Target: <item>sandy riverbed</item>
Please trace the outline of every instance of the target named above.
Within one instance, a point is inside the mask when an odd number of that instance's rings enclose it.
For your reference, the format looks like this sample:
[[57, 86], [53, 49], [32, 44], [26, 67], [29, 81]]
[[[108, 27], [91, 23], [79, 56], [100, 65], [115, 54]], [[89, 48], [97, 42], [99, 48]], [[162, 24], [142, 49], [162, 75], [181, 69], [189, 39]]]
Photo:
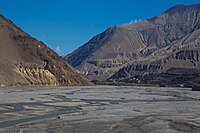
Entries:
[[170, 88], [148, 87], [125, 87], [103, 86], [94, 86], [92, 87], [69, 87], [21, 89], [17, 88], [8, 89], [0, 89], [0, 133], [10, 132], [11, 133], [44, 133], [64, 133], [68, 132], [85, 133], [162, 133], [181, 133], [185, 132], [200, 133], [200, 92], [193, 92], [186, 88]]

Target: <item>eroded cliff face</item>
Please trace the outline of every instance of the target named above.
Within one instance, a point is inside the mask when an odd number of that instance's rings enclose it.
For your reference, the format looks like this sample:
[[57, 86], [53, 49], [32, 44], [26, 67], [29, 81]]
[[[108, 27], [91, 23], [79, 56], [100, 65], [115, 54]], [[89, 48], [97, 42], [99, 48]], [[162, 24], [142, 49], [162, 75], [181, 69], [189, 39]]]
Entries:
[[[176, 6], [157, 16], [150, 19], [135, 23], [131, 24], [126, 24], [115, 26], [98, 35], [89, 41], [89, 42], [70, 54], [71, 55], [66, 56], [66, 60], [79, 70], [79, 71], [87, 76], [91, 79], [104, 80], [109, 78], [122, 68], [125, 76], [128, 71], [129, 75], [149, 73], [160, 73], [165, 72], [169, 69], [173, 67], [180, 68], [180, 67], [191, 68], [197, 67], [198, 69], [199, 63], [199, 48], [200, 44], [199, 40], [200, 28], [200, 4], [188, 6], [180, 5]], [[77, 65], [75, 57], [78, 57], [79, 62]], [[82, 54], [84, 58], [80, 58]], [[93, 49], [95, 46], [95, 50]]]
[[32, 37], [23, 31], [19, 28], [11, 21], [5, 18], [4, 16], [0, 15], [0, 74], [0, 86], [4, 87], [5, 86], [58, 86], [56, 85], [64, 86], [68, 86], [77, 85], [75, 86], [84, 85], [92, 85], [88, 80], [77, 73], [75, 69], [71, 66], [63, 59], [57, 55], [54, 51], [49, 48], [42, 42]]
[[177, 53], [176, 54], [175, 58], [181, 60], [190, 60], [195, 62], [199, 62], [199, 56], [200, 58], [199, 51], [200, 50], [184, 50], [186, 51], [181, 51]]
[[17, 73], [21, 75], [21, 78], [25, 79], [24, 80], [23, 82], [19, 82], [19, 84], [23, 86], [26, 85], [37, 85], [52, 86], [56, 86], [60, 84], [57, 81], [55, 76], [48, 70], [43, 69], [39, 68], [29, 68], [19, 67], [15, 66], [17, 67], [13, 70]]
[[[199, 61], [200, 55], [199, 57], [200, 51], [200, 46], [199, 46], [192, 48], [183, 50], [183, 49], [173, 53], [173, 52], [169, 54], [168, 55], [164, 54], [162, 59], [150, 58], [149, 57], [148, 61], [145, 60], [140, 62], [136, 62], [131, 64], [124, 67], [112, 76], [110, 79], [119, 79], [126, 78], [137, 75], [156, 74], [164, 73], [168, 72], [169, 73], [174, 73], [178, 74], [179, 73], [198, 74], [200, 71], [200, 59]], [[129, 76], [125, 76], [123, 75], [127, 75], [127, 72]], [[178, 70], [181, 69], [181, 71]]]

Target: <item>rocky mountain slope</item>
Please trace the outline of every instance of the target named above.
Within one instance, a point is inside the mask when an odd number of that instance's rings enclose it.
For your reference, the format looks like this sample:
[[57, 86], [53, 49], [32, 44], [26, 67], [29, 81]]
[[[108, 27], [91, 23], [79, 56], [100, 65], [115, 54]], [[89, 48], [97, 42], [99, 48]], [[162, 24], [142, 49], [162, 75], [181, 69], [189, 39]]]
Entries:
[[68, 85], [86, 85], [90, 84], [87, 80], [78, 74], [74, 68], [73, 68], [42, 42], [39, 41], [24, 32], [19, 28], [12, 22], [4, 17], [5, 16], [0, 15], [0, 87], [9, 86], [25, 86], [38, 85], [43, 86], [43, 85], [47, 86]]
[[187, 6], [183, 5], [178, 5], [153, 18], [131, 24], [126, 24], [112, 27], [91, 39], [90, 41], [70, 54], [66, 56], [66, 60], [75, 67], [83, 74], [87, 75], [92, 80], [103, 80], [111, 78], [112, 79], [120, 79], [130, 77], [137, 75], [166, 73], [167, 72], [180, 73], [180, 67], [182, 72], [191, 72], [191, 70], [198, 73], [200, 66], [199, 58], [200, 46], [200, 4]]

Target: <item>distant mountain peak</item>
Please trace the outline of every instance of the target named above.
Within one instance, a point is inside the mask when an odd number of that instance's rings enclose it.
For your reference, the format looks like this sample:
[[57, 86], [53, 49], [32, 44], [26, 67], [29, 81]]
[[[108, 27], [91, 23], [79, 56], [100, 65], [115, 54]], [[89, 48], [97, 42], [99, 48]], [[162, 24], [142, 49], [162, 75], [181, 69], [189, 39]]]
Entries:
[[192, 9], [199, 8], [200, 8], [200, 4], [186, 5], [180, 4], [178, 5], [177, 5], [167, 10], [166, 12], [172, 14], [178, 12], [180, 13], [186, 10], [187, 9], [194, 8]]
[[[105, 80], [122, 68], [128, 65], [133, 63], [135, 65], [131, 65], [126, 69], [132, 69], [138, 71], [130, 71], [134, 74], [138, 74], [142, 72], [150, 70], [147, 68], [155, 68], [155, 72], [161, 72], [167, 69], [163, 68], [170, 68], [172, 64], [168, 66], [164, 64], [160, 65], [159, 64], [163, 59], [168, 57], [173, 56], [173, 52], [178, 51], [185, 48], [197, 49], [199, 47], [195, 47], [199, 41], [197, 38], [199, 38], [200, 19], [200, 4], [185, 6], [187, 5], [178, 5], [173, 7], [159, 15], [153, 18], [141, 21], [137, 23], [119, 25], [114, 28], [110, 28], [104, 32], [96, 36], [87, 43], [66, 57], [67, 61], [77, 68], [82, 74], [84, 74], [92, 80], [95, 79]], [[178, 59], [174, 63], [174, 67], [176, 66], [180, 67], [180, 64], [186, 67], [193, 67], [200, 65], [200, 64], [196, 63], [191, 64], [189, 60], [183, 61]], [[191, 58], [186, 54], [192, 54], [197, 56], [198, 52], [191, 51], [189, 52], [185, 52], [184, 58]], [[170, 60], [175, 60], [171, 58]]]

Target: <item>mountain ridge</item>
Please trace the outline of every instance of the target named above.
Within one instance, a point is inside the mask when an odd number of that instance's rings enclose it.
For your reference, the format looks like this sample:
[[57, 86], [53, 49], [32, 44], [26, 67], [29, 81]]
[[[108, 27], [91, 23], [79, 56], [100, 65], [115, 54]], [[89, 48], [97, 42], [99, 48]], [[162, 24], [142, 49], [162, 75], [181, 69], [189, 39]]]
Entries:
[[0, 15], [0, 47], [1, 45], [0, 54], [1, 58], [0, 63], [0, 87], [9, 86], [41, 86], [74, 85], [88, 85], [91, 83], [87, 79], [78, 74], [75, 69], [70, 66], [66, 61], [57, 55], [54, 51], [47, 47], [43, 42], [39, 41], [35, 38], [33, 38], [28, 34], [15, 25], [12, 21], [6, 18], [2, 15]]
[[[111, 28], [114, 31], [108, 32], [110, 28], [91, 39], [90, 41], [70, 54], [65, 59], [82, 73], [92, 80], [105, 80], [110, 78], [114, 74], [122, 68], [130, 64], [143, 61], [148, 61], [149, 58], [154, 57], [159, 59], [170, 54], [170, 50], [165, 49], [170, 49], [172, 50], [179, 47], [183, 44], [186, 45], [183, 40], [184, 37], [186, 42], [188, 36], [189, 39], [191, 33], [195, 32], [196, 36], [198, 37], [200, 25], [200, 4], [185, 6], [187, 5], [179, 5], [175, 6], [160, 14], [152, 18], [135, 23], [131, 24], [124, 24], [112, 27]], [[105, 37], [110, 36], [106, 40], [99, 37], [96, 41], [91, 41], [98, 36]], [[89, 46], [99, 47], [93, 51], [94, 48]], [[79, 64], [74, 64], [75, 61], [76, 63], [78, 58]], [[179, 42], [182, 40], [182, 44]], [[85, 58], [80, 58], [83, 56]], [[197, 33], [194, 31], [198, 31]], [[155, 56], [159, 54], [159, 56]]]

